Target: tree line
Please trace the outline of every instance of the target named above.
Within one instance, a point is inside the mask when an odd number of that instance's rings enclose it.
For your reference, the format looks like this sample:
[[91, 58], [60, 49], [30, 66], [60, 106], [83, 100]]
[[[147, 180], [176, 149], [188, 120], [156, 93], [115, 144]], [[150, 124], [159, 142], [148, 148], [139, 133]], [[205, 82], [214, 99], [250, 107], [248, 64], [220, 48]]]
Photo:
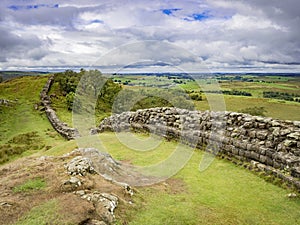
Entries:
[[[252, 96], [252, 94], [248, 92], [244, 91], [232, 90], [208, 90], [204, 92], [202, 91], [198, 91], [199, 94], [200, 93], [209, 93], [220, 94], [231, 95], [248, 96]], [[196, 92], [197, 94], [197, 91], [185, 91], [192, 97]]]
[[263, 92], [263, 97], [266, 98], [271, 98], [283, 100], [287, 101], [291, 101], [300, 102], [300, 96], [294, 93], [287, 93], [279, 92], [265, 91], [267, 92]]

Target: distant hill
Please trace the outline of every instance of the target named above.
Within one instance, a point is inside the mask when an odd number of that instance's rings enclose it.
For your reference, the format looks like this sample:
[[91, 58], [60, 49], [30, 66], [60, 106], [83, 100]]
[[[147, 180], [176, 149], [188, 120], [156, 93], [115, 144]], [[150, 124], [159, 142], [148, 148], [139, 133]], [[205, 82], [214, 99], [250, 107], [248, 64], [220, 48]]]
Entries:
[[49, 74], [49, 72], [33, 71], [0, 71], [0, 78], [1, 76], [3, 81], [4, 81], [12, 79], [17, 77], [26, 76], [35, 76], [43, 74]]

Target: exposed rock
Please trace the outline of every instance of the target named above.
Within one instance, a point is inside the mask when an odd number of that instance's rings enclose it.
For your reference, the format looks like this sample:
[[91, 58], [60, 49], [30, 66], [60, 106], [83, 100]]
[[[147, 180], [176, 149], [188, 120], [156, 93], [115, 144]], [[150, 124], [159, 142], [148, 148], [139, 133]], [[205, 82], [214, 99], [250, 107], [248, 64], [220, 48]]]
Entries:
[[133, 196], [134, 192], [133, 190], [129, 185], [125, 184], [124, 187], [124, 195], [126, 195]]
[[294, 193], [290, 193], [286, 195], [288, 196], [286, 197], [291, 198], [297, 198], [297, 194]]
[[67, 170], [70, 175], [78, 175], [85, 176], [87, 172], [88, 173], [96, 173], [96, 172], [92, 165], [92, 161], [88, 158], [82, 156], [78, 156], [74, 158], [65, 166]]
[[61, 187], [63, 191], [71, 191], [76, 189], [82, 185], [81, 181], [79, 181], [81, 180], [75, 177], [72, 177], [68, 180], [64, 181], [63, 186]]
[[82, 194], [83, 192], [76, 191], [78, 192], [74, 192], [81, 197], [81, 198], [91, 202], [95, 205], [96, 211], [103, 221], [107, 224], [112, 224], [115, 220], [114, 211], [118, 204], [118, 197], [115, 196], [111, 194], [105, 193], [100, 193], [96, 191], [92, 193], [87, 193], [89, 191], [84, 191], [84, 192], [88, 194]]
[[10, 203], [6, 202], [1, 202], [0, 205], [2, 207], [9, 207], [14, 206]]
[[5, 99], [0, 99], [0, 105], [7, 106], [12, 106], [17, 102], [9, 100]]
[[290, 134], [286, 136], [289, 138], [290, 138], [298, 140], [300, 139], [300, 132], [295, 132], [294, 133], [290, 133]]
[[291, 169], [291, 175], [294, 177], [300, 178], [300, 167], [295, 167]]
[[123, 164], [113, 159], [110, 154], [101, 152], [94, 148], [81, 148], [73, 151], [74, 153], [79, 152], [85, 158], [89, 160], [89, 165], [91, 165], [91, 168], [107, 180], [108, 180], [125, 188], [130, 185], [134, 186], [138, 186], [150, 184], [154, 181], [158, 182], [158, 178], [148, 177], [139, 173], [134, 170], [132, 166]]
[[103, 221], [95, 220], [96, 219], [92, 219], [90, 220], [84, 221], [84, 222], [80, 224], [85, 225], [106, 225], [108, 224]]

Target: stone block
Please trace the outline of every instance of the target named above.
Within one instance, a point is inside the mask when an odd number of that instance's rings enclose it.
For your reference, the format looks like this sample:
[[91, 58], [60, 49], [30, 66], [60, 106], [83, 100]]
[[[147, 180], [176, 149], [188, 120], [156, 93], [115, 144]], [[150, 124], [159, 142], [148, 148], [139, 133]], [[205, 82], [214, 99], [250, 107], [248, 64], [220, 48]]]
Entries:
[[251, 151], [250, 156], [250, 158], [255, 160], [259, 160], [259, 154], [253, 151]]
[[266, 163], [267, 159], [267, 157], [262, 155], [259, 156], [259, 161], [263, 163]]
[[268, 132], [266, 131], [258, 131], [256, 134], [257, 138], [261, 140], [266, 140], [267, 136], [268, 136]]

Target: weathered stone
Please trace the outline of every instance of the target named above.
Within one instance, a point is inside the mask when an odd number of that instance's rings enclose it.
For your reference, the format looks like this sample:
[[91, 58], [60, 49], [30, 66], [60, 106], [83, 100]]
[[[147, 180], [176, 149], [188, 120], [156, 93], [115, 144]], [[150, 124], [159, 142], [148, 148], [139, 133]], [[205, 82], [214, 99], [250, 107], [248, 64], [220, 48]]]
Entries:
[[274, 120], [270, 122], [270, 123], [272, 127], [276, 127], [280, 126], [280, 123], [277, 121]]
[[265, 146], [268, 148], [272, 148], [276, 145], [273, 144], [275, 143], [271, 141], [266, 141]]
[[284, 129], [280, 131], [280, 135], [283, 136], [287, 135], [287, 134], [291, 133], [291, 130], [289, 129]]
[[290, 147], [298, 145], [297, 144], [297, 142], [295, 141], [289, 140], [285, 140], [283, 144], [287, 147]]
[[298, 140], [300, 139], [300, 132], [293, 132], [295, 133], [291, 133], [286, 136], [289, 138], [290, 138]]
[[251, 158], [257, 160], [259, 160], [259, 156], [260, 157], [258, 153], [252, 151], [250, 155]]
[[280, 128], [279, 127], [275, 127], [273, 130], [273, 133], [272, 134], [277, 137], [278, 136], [280, 136]]
[[266, 163], [267, 159], [267, 157], [262, 155], [260, 155], [259, 161], [263, 163]]
[[266, 157], [266, 162], [265, 160], [266, 165], [273, 166], [273, 161], [270, 157]]
[[2, 202], [1, 201], [0, 206], [5, 207], [10, 207], [14, 205], [11, 203], [6, 202]]
[[66, 166], [67, 171], [72, 175], [80, 175], [84, 176], [87, 173], [97, 173], [92, 165], [92, 161], [88, 158], [83, 157], [81, 156], [77, 156], [69, 162]]
[[81, 196], [85, 195], [85, 191], [83, 190], [78, 190], [80, 191], [76, 191], [75, 194]]
[[295, 167], [291, 169], [291, 176], [295, 177], [300, 178], [300, 167]]
[[71, 184], [78, 184], [76, 185], [81, 186], [81, 182], [78, 178], [74, 177], [71, 177], [69, 181]]
[[288, 196], [286, 197], [291, 198], [297, 198], [297, 194], [294, 193], [290, 193], [286, 195]]
[[72, 177], [68, 180], [67, 180], [63, 183], [62, 190], [65, 191], [76, 190], [76, 188], [80, 187], [82, 185], [81, 181], [77, 178], [76, 177]]
[[243, 124], [243, 128], [247, 128], [246, 129], [254, 127], [253, 126], [253, 122], [246, 122]]
[[300, 121], [293, 121], [294, 126], [300, 127]]
[[258, 131], [256, 134], [257, 138], [261, 140], [265, 140], [267, 138], [268, 132], [266, 131]]

